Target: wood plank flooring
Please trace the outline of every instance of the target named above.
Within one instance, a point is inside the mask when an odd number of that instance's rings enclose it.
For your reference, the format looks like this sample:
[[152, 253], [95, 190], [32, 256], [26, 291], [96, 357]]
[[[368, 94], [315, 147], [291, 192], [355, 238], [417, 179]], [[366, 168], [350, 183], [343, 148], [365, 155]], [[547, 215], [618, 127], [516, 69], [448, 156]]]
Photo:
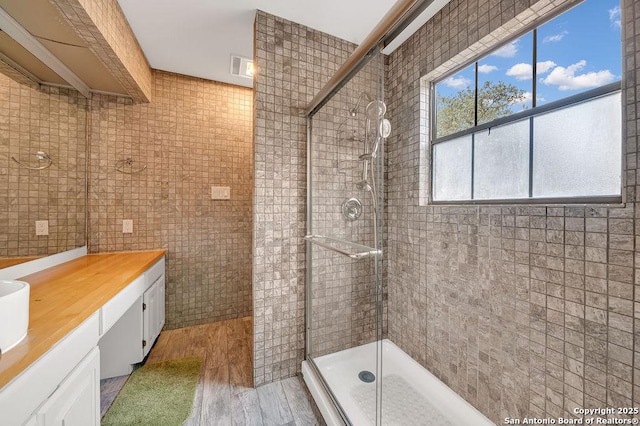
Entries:
[[[251, 316], [239, 319], [219, 322], [174, 330], [162, 331], [146, 362], [151, 363], [193, 356], [203, 356], [203, 366], [194, 401], [194, 408], [191, 415], [183, 425], [187, 426], [231, 425], [252, 426], [290, 426], [325, 425], [301, 377], [294, 377], [271, 383], [257, 388], [253, 388], [252, 370], [252, 327]], [[102, 416], [105, 413], [126, 381], [127, 376], [101, 381], [101, 394]]]

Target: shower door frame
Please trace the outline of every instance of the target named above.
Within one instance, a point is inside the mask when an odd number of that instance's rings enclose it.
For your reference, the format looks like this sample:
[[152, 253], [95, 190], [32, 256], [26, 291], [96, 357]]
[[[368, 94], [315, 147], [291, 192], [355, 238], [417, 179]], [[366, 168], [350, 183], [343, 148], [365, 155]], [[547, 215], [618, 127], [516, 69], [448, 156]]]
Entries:
[[[313, 243], [305, 239], [306, 247], [305, 295], [305, 359], [309, 364], [324, 390], [331, 400], [338, 413], [347, 426], [352, 424], [342, 408], [330, 387], [327, 383], [310, 353], [312, 345], [312, 293], [311, 289], [312, 281], [312, 261]], [[312, 209], [313, 204], [312, 187], [313, 180], [312, 175], [312, 168], [313, 164], [312, 157], [312, 124], [314, 115], [330, 97], [329, 95], [323, 104], [306, 115], [306, 123], [307, 141], [306, 145], [307, 153], [307, 175], [306, 179], [307, 189], [306, 216], [307, 223], [306, 230], [306, 235], [312, 235], [313, 225], [312, 218], [313, 214]]]

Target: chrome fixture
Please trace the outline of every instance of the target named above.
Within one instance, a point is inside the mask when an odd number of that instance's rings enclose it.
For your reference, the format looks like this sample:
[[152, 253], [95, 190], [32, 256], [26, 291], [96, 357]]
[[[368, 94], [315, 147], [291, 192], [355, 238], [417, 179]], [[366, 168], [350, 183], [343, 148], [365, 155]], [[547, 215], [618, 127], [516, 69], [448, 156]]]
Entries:
[[358, 98], [356, 103], [354, 107], [349, 111], [351, 116], [355, 118], [357, 116], [359, 107], [363, 97], [365, 97], [367, 101], [367, 102], [371, 102], [373, 99], [368, 93], [364, 92], [362, 92]]
[[120, 160], [116, 161], [114, 168], [117, 172], [128, 174], [137, 174], [142, 172], [147, 169], [147, 165], [135, 170], [133, 168], [135, 161], [131, 158], [126, 158], [128, 159]]
[[42, 151], [37, 151], [35, 154], [36, 160], [37, 158], [38, 163], [45, 163], [39, 166], [29, 166], [21, 162], [12, 156], [11, 159], [20, 166], [29, 170], [43, 170], [49, 168], [52, 164], [52, 160], [50, 156], [46, 152]]
[[362, 204], [359, 199], [352, 197], [353, 198], [348, 198], [344, 200], [341, 207], [342, 209], [342, 213], [345, 218], [350, 221], [354, 221], [358, 219], [361, 215], [362, 211]]
[[363, 143], [364, 153], [358, 157], [363, 162], [362, 169], [362, 180], [356, 183], [357, 190], [366, 190], [370, 192], [375, 206], [376, 191], [374, 179], [369, 180], [369, 169], [373, 170], [375, 159], [377, 156], [381, 140], [389, 136], [391, 132], [391, 124], [388, 119], [383, 118], [387, 111], [387, 107], [384, 101], [377, 99], [369, 102], [365, 109], [365, 137]]

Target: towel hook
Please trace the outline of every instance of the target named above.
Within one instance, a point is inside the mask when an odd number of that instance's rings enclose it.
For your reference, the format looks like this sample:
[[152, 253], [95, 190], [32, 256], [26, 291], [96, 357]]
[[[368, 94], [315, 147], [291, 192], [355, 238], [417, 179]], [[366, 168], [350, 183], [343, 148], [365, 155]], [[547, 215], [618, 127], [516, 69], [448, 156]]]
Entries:
[[[126, 174], [135, 174], [140, 173], [147, 169], [147, 165], [145, 165], [141, 168], [137, 170], [133, 170], [134, 162], [136, 161], [129, 157], [123, 160], [116, 161], [114, 169], [118, 172]], [[125, 167], [130, 169], [125, 171]]]
[[11, 159], [20, 166], [27, 169], [32, 170], [43, 170], [50, 167], [52, 164], [52, 160], [50, 156], [46, 152], [42, 151], [37, 151], [35, 154], [38, 162], [45, 162], [45, 164], [38, 166], [29, 166], [22, 163], [18, 160], [12, 156]]

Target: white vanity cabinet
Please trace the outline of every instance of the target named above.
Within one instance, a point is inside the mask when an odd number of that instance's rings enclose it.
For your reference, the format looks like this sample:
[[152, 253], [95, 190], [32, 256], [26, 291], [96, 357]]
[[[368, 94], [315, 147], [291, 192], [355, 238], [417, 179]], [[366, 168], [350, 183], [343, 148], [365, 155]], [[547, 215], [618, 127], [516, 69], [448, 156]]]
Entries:
[[[90, 356], [96, 359], [98, 350], [96, 347], [99, 335], [99, 314], [95, 313], [65, 337], [55, 346], [10, 383], [0, 390], [0, 425], [14, 425], [33, 424], [35, 416], [37, 426], [43, 426], [42, 417], [38, 418], [38, 413], [44, 414], [43, 409], [48, 405], [50, 400], [57, 400], [60, 405], [72, 407], [65, 400], [74, 397], [64, 393], [63, 386], [69, 387], [74, 378], [79, 379], [87, 371], [81, 368], [86, 364]], [[93, 386], [90, 395], [97, 396], [97, 400], [93, 406], [97, 404], [99, 416], [99, 378], [92, 373], [87, 373], [84, 387]], [[69, 399], [69, 403], [73, 406], [74, 402]], [[90, 422], [83, 424], [90, 425], [95, 423]], [[78, 412], [74, 409], [73, 416]]]
[[[142, 361], [158, 336], [164, 323], [165, 265], [164, 256], [158, 257], [158, 252], [140, 252], [147, 258], [159, 259], [140, 274], [136, 260], [130, 260], [127, 282], [121, 279], [122, 271], [115, 271], [113, 281], [106, 271], [111, 269], [111, 262], [104, 266], [101, 273], [89, 272], [88, 277], [100, 277], [103, 281], [97, 285], [92, 280], [72, 282], [77, 309], [81, 310], [89, 304], [93, 308], [84, 310], [81, 322], [57, 340], [52, 342], [52, 346], [0, 389], [0, 426], [100, 426], [100, 380], [103, 369], [108, 370], [115, 365], [119, 368], [126, 367], [125, 375], [131, 371], [131, 365]], [[47, 315], [54, 315], [60, 310], [52, 309], [45, 298], [37, 295], [33, 299], [47, 307]], [[134, 254], [123, 253], [117, 255], [105, 255], [105, 261], [115, 262], [114, 258], [131, 259]], [[37, 334], [33, 328], [34, 324], [30, 321], [30, 332], [24, 344], [32, 344]], [[101, 260], [94, 254], [92, 267], [99, 268]], [[117, 285], [120, 290], [114, 295], [112, 285]], [[58, 278], [64, 283], [64, 272]], [[14, 355], [22, 350], [17, 345]], [[31, 312], [36, 318], [43, 314]], [[44, 295], [56, 293], [42, 291]], [[120, 284], [115, 284], [118, 278], [122, 280]], [[84, 267], [82, 259], [77, 262]], [[69, 299], [62, 298], [68, 305]], [[63, 314], [62, 318], [71, 318]]]

